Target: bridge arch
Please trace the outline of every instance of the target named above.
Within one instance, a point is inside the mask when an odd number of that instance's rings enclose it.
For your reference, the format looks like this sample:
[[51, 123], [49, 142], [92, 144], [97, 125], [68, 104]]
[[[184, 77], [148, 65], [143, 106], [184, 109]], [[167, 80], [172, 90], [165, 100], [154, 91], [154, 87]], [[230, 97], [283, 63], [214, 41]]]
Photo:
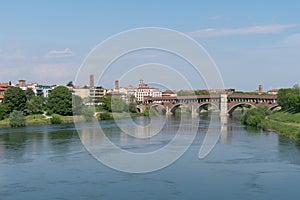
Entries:
[[136, 108], [137, 112], [141, 113], [145, 111], [145, 106], [143, 105], [137, 105]]
[[237, 109], [239, 107], [246, 106], [244, 105], [249, 105], [253, 108], [256, 108], [257, 106], [251, 103], [245, 102], [239, 102], [241, 103], [237, 103], [230, 107], [229, 106], [228, 112], [229, 116], [230, 114], [231, 116], [235, 109]]
[[175, 114], [177, 109], [181, 107], [180, 106], [187, 108], [189, 108], [189, 109], [190, 111], [190, 107], [187, 105], [189, 104], [182, 103], [178, 103], [174, 105], [173, 105], [170, 110], [170, 111], [174, 116]]
[[164, 106], [161, 104], [153, 104], [150, 106], [150, 110], [153, 109], [155, 109], [155, 111], [159, 112], [163, 112], [161, 113], [164, 114], [166, 113], [166, 109], [165, 106]]
[[277, 108], [281, 108], [280, 107], [277, 103], [277, 105], [273, 105], [268, 108], [269, 110], [273, 110]]
[[216, 109], [217, 110], [219, 110], [219, 106], [212, 102], [203, 102], [205, 103], [198, 104], [194, 109], [198, 114], [200, 112], [203, 107], [204, 109], [204, 106], [209, 105], [210, 105]]

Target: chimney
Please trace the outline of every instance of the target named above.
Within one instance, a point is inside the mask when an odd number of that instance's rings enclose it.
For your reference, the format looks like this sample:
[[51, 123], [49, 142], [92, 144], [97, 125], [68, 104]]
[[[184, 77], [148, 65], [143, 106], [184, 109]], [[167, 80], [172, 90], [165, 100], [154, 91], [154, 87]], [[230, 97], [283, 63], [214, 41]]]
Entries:
[[94, 86], [94, 75], [90, 75], [90, 88], [93, 88]]

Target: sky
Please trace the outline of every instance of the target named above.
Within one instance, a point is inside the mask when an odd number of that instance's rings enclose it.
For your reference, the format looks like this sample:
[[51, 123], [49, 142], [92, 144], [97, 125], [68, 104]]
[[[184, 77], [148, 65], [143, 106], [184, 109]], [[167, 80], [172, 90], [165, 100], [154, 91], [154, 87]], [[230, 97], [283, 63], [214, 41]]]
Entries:
[[[234, 88], [238, 90], [253, 91], [261, 84], [265, 90], [284, 87], [291, 87], [299, 82], [300, 68], [300, 1], [255, 1], [218, 1], [214, 0], [204, 1], [173, 1], [169, 0], [137, 1], [96, 1], [88, 0], [84, 1], [58, 0], [45, 1], [31, 0], [24, 1], [8, 0], [2, 0], [0, 9], [0, 82], [9, 82], [15, 83], [20, 79], [24, 79], [28, 82], [36, 82], [42, 84], [66, 84], [70, 81], [75, 81], [77, 73], [85, 59], [98, 44], [121, 32], [137, 28], [150, 27], [158, 27], [170, 29], [184, 33], [191, 37], [203, 47], [217, 66], [226, 88]], [[102, 84], [105, 87], [112, 87], [118, 70], [123, 64], [115, 66]], [[144, 51], [132, 56], [138, 58], [141, 63], [151, 63], [154, 52]], [[196, 88], [206, 87], [187, 73], [185, 78]], [[189, 66], [179, 65], [180, 62], [168, 62], [180, 73], [184, 73]], [[142, 75], [131, 82], [136, 85], [138, 80], [145, 77]], [[155, 62], [163, 62], [162, 59], [155, 58]], [[146, 81], [151, 82], [151, 76], [146, 78]], [[171, 57], [163, 56], [165, 60]], [[156, 52], [157, 57], [162, 53]], [[85, 81], [88, 85], [88, 76]]]

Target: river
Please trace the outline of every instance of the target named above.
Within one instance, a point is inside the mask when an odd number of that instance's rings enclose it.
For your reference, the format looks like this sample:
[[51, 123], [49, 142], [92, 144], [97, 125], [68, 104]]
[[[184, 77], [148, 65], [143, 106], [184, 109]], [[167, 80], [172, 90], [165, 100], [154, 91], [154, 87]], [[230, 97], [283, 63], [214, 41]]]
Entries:
[[[126, 199], [133, 200], [147, 199], [151, 200], [158, 199], [249, 199], [299, 199], [300, 193], [299, 189], [300, 179], [300, 148], [294, 142], [275, 133], [246, 128], [236, 120], [229, 118], [221, 136], [210, 154], [203, 159], [198, 159], [198, 153], [209, 124], [210, 116], [203, 116], [192, 120], [188, 126], [198, 126], [197, 136], [192, 144], [184, 154], [172, 164], [165, 168], [149, 173], [127, 173], [118, 171], [105, 166], [91, 155], [82, 144], [74, 125], [48, 125], [0, 130], [0, 199], [9, 200], [28, 199], [32, 200], [37, 199]], [[101, 124], [110, 140], [133, 152], [151, 151], [161, 148], [172, 140], [180, 122], [180, 118], [170, 117], [165, 121], [166, 125], [159, 134], [146, 142], [138, 142], [127, 135], [122, 134], [113, 121], [106, 121]], [[80, 124], [90, 128], [91, 124]], [[140, 122], [148, 119], [138, 118]], [[123, 119], [122, 123], [126, 123], [127, 119]]]

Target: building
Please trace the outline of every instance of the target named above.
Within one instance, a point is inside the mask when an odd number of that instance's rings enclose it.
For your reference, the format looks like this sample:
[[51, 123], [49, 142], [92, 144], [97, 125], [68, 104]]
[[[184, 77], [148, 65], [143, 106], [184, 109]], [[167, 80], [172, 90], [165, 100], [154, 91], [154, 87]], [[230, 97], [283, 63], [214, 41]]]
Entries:
[[19, 80], [17, 85], [16, 83], [16, 87], [18, 87], [22, 89], [22, 90], [26, 90], [27, 89], [26, 80]]
[[170, 97], [177, 96], [177, 95], [176, 91], [172, 90], [167, 90], [163, 92], [162, 93], [162, 97]]
[[0, 83], [0, 103], [2, 103], [5, 93], [5, 91], [11, 87], [14, 87], [9, 83]]
[[110, 93], [121, 96], [124, 100], [128, 101], [132, 99], [133, 96], [138, 102], [142, 102], [144, 97], [160, 97], [162, 96], [162, 92], [160, 92], [158, 88], [153, 88], [148, 86], [148, 84], [145, 84], [143, 80], [140, 80], [139, 83], [139, 87], [137, 88], [133, 86], [124, 87], [120, 87], [119, 84], [119, 80], [115, 81], [115, 87], [113, 91], [109, 92]]
[[117, 91], [111, 91], [110, 94], [114, 97], [119, 97], [123, 100], [127, 102], [129, 101], [128, 97], [125, 93]]
[[103, 98], [104, 94], [105, 96], [107, 92], [107, 90], [101, 86], [93, 86], [95, 87], [91, 87], [89, 90], [89, 96], [91, 99], [93, 103], [99, 103], [101, 98]]
[[162, 96], [162, 92], [160, 92], [158, 88], [153, 88], [148, 86], [148, 84], [145, 84], [143, 80], [140, 80], [139, 83], [139, 88], [138, 86], [136, 94], [135, 96], [138, 102], [142, 102], [145, 96], [146, 97], [160, 97]]
[[272, 95], [277, 95], [279, 90], [280, 89], [271, 89], [273, 90], [269, 90], [267, 93], [267, 94]]
[[89, 97], [90, 95], [90, 89], [86, 88], [74, 88], [74, 90], [73, 90], [75, 95], [79, 96], [83, 99], [85, 99]]
[[48, 98], [50, 93], [52, 89], [52, 87], [48, 85], [37, 85], [33, 88], [31, 88], [35, 94], [36, 96]]

